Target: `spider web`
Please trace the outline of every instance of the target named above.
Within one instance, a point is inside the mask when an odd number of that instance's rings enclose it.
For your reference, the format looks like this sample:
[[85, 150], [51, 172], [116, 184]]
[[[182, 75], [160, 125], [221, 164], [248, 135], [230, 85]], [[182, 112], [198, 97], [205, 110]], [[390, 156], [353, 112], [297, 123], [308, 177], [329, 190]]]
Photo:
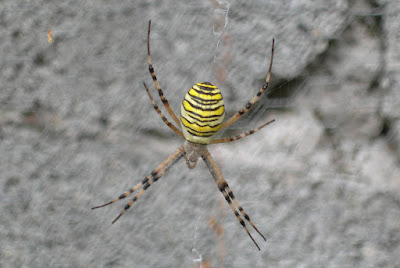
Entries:
[[[226, 29], [228, 25], [229, 19], [229, 15], [230, 5], [229, 1], [223, 0], [212, 0], [215, 7], [214, 12], [214, 20], [213, 33], [215, 37], [214, 63], [216, 67], [216, 77], [220, 85], [224, 82], [225, 76], [221, 77], [221, 72], [228, 66], [223, 66], [224, 61], [218, 60], [218, 56], [221, 52], [219, 48], [221, 44], [221, 40], [224, 33], [227, 37]], [[203, 268], [203, 266], [208, 267], [207, 265], [209, 260], [205, 260], [202, 252], [196, 248], [197, 242], [199, 238], [198, 232], [198, 228], [199, 224], [204, 224], [205, 219], [204, 215], [200, 215], [196, 219], [196, 227], [195, 232], [193, 236], [193, 244], [192, 253], [196, 256], [193, 260], [193, 263], [199, 265], [195, 267]], [[223, 236], [221, 239], [221, 235], [218, 236], [217, 229], [214, 228], [216, 239], [220, 244], [215, 247], [218, 252], [220, 265], [225, 261], [223, 259], [225, 254], [223, 246]], [[215, 215], [208, 215], [207, 220], [209, 224], [209, 228], [212, 228], [216, 226], [218, 218], [221, 219], [222, 212], [220, 206], [219, 217]], [[203, 207], [206, 196], [203, 196], [201, 203], [201, 207]], [[223, 59], [227, 57], [226, 52], [222, 57], [219, 57]], [[209, 223], [213, 220], [215, 221], [215, 226]]]

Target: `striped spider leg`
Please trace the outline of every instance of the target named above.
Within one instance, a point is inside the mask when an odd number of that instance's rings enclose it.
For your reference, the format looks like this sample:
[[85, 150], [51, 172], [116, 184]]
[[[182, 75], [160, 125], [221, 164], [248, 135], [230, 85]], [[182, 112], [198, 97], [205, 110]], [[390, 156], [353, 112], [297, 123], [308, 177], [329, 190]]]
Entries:
[[103, 207], [109, 205], [118, 201], [125, 198], [141, 188], [142, 188], [131, 200], [124, 208], [120, 214], [114, 219], [112, 223], [115, 223], [139, 198], [144, 192], [148, 188], [155, 182], [161, 178], [165, 173], [181, 159], [186, 153], [184, 150], [183, 146], [181, 146], [163, 162], [147, 176], [139, 183], [126, 192], [122, 193], [119, 197], [105, 204], [91, 208], [95, 209]]
[[[221, 130], [225, 129], [226, 128], [235, 122], [239, 119], [258, 101], [261, 96], [267, 89], [270, 81], [272, 68], [274, 52], [274, 38], [272, 41], [271, 56], [269, 68], [265, 82], [265, 83], [261, 88], [258, 93], [254, 96], [252, 100], [248, 102], [244, 108], [240, 110], [222, 125]], [[216, 142], [214, 143], [218, 143], [220, 142]]]
[[150, 50], [150, 34], [151, 24], [151, 20], [149, 20], [148, 30], [147, 41], [148, 61], [148, 69], [149, 71], [155, 86], [157, 89], [161, 100], [168, 112], [178, 126], [180, 126], [180, 122], [175, 114], [171, 108], [168, 101], [164, 96], [163, 92], [157, 80], [154, 69], [152, 65]]
[[[260, 249], [258, 245], [250, 233], [245, 223], [240, 215], [237, 211], [235, 207], [237, 207], [244, 217], [262, 238], [265, 240], [267, 239], [260, 232], [252, 222], [247, 214], [239, 203], [236, 199], [233, 193], [229, 187], [227, 182], [211, 156], [207, 149], [204, 154], [201, 156], [204, 161], [205, 162], [217, 185], [222, 194], [234, 213], [240, 223], [244, 228], [249, 236], [260, 251]], [[233, 205], [232, 203], [233, 200]]]
[[199, 158], [201, 157], [209, 169], [217, 185], [236, 217], [258, 249], [260, 250], [258, 245], [250, 233], [243, 219], [244, 218], [265, 241], [266, 239], [251, 221], [250, 218], [236, 199], [227, 182], [208, 151], [206, 146], [210, 144], [232, 142], [248, 136], [260, 130], [276, 120], [273, 119], [254, 129], [233, 137], [219, 139], [215, 139], [216, 134], [232, 124], [242, 117], [267, 89], [270, 81], [274, 50], [274, 39], [272, 45], [271, 59], [268, 72], [265, 83], [259, 91], [247, 105], [224, 123], [225, 109], [222, 95], [218, 87], [208, 82], [198, 83], [192, 86], [192, 87], [185, 96], [181, 106], [180, 122], [171, 108], [157, 80], [154, 69], [152, 65], [150, 51], [150, 32], [151, 20], [149, 23], [147, 41], [148, 60], [149, 72], [157, 89], [160, 98], [165, 108], [178, 126], [178, 128], [166, 118], [155, 102], [145, 83], [143, 83], [146, 91], [155, 110], [166, 125], [170, 128], [179, 136], [185, 140], [183, 145], [181, 146], [138, 184], [122, 194], [117, 198], [103, 205], [92, 207], [95, 209], [109, 205], [127, 197], [136, 191], [139, 191], [130, 201], [112, 223], [115, 223], [143, 194], [152, 184], [158, 180], [174, 165], [184, 156], [188, 168], [194, 168]]

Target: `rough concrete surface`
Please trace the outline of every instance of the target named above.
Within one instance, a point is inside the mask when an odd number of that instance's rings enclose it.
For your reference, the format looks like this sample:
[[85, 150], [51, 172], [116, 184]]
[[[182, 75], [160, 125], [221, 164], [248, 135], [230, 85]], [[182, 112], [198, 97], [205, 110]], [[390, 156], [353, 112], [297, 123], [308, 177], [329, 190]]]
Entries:
[[[7, 0], [0, 3], [0, 267], [364, 267], [400, 267], [400, 1], [311, 1], [229, 1], [229, 6], [215, 1], [138, 0], [126, 1], [47, 1]], [[258, 251], [222, 197], [205, 164], [200, 160], [195, 170], [189, 170], [182, 160], [150, 188], [115, 224], [110, 224], [129, 200], [124, 200], [100, 210], [90, 210], [94, 206], [108, 202], [139, 182], [183, 142], [165, 125], [153, 109], [142, 84], [146, 82], [156, 101], [166, 114], [147, 69], [146, 41], [149, 18], [152, 22], [151, 46], [153, 63], [160, 83], [174, 111], [178, 114], [184, 94], [196, 82], [211, 81], [219, 86], [225, 99], [227, 117], [243, 107], [257, 92], [266, 76], [273, 36], [275, 40], [275, 55], [270, 90], [252, 110], [222, 136], [235, 135], [275, 118], [275, 122], [260, 132], [236, 142], [209, 146], [210, 150], [236, 196], [255, 224], [267, 238], [266, 242], [249, 226], [250, 231], [262, 249]], [[49, 43], [46, 34], [51, 28], [54, 42]], [[219, 40], [213, 31], [222, 33]]]

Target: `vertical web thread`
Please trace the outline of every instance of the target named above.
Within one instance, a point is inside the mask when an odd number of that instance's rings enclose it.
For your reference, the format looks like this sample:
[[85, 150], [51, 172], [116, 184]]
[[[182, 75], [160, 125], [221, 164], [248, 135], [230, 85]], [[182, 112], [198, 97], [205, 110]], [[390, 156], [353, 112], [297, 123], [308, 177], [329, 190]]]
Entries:
[[217, 54], [219, 46], [221, 40], [221, 36], [225, 31], [226, 28], [228, 24], [228, 16], [230, 7], [230, 3], [228, 1], [224, 0], [214, 0], [215, 4], [217, 8], [214, 11], [214, 15], [216, 18], [216, 24], [213, 28], [213, 32], [216, 38], [216, 48], [214, 54], [214, 62], [218, 61], [217, 60]]

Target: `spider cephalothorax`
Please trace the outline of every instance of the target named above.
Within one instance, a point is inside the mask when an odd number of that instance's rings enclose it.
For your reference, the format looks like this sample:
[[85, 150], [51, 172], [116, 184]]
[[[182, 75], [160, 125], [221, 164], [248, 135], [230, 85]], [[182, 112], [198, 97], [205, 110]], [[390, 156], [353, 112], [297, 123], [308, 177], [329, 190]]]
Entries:
[[168, 127], [185, 140], [183, 145], [181, 146], [138, 184], [115, 199], [103, 205], [92, 208], [94, 209], [103, 207], [116, 202], [128, 196], [137, 190], [138, 192], [124, 208], [117, 218], [113, 222], [117, 221], [133, 204], [144, 192], [148, 187], [159, 179], [175, 164], [184, 156], [188, 168], [194, 168], [199, 158], [201, 157], [209, 169], [218, 187], [240, 223], [259, 250], [261, 250], [250, 233], [242, 217], [243, 216], [247, 221], [262, 237], [265, 241], [265, 238], [254, 225], [247, 214], [236, 199], [228, 184], [210, 154], [206, 146], [210, 144], [230, 142], [243, 138], [256, 132], [274, 121], [274, 119], [254, 129], [230, 138], [215, 139], [217, 133], [237, 121], [243, 114], [247, 112], [250, 108], [266, 90], [270, 81], [274, 48], [274, 39], [272, 45], [271, 59], [268, 72], [265, 83], [259, 91], [248, 104], [234, 115], [227, 121], [223, 123], [225, 113], [225, 109], [222, 95], [218, 87], [208, 82], [198, 83], [194, 85], [185, 96], [181, 106], [180, 122], [171, 108], [157, 80], [151, 60], [150, 51], [150, 33], [151, 21], [149, 21], [147, 40], [148, 60], [149, 72], [158, 91], [161, 100], [172, 119], [176, 123], [177, 127], [166, 118], [154, 101], [145, 83], [143, 83], [146, 91], [154, 108]]

